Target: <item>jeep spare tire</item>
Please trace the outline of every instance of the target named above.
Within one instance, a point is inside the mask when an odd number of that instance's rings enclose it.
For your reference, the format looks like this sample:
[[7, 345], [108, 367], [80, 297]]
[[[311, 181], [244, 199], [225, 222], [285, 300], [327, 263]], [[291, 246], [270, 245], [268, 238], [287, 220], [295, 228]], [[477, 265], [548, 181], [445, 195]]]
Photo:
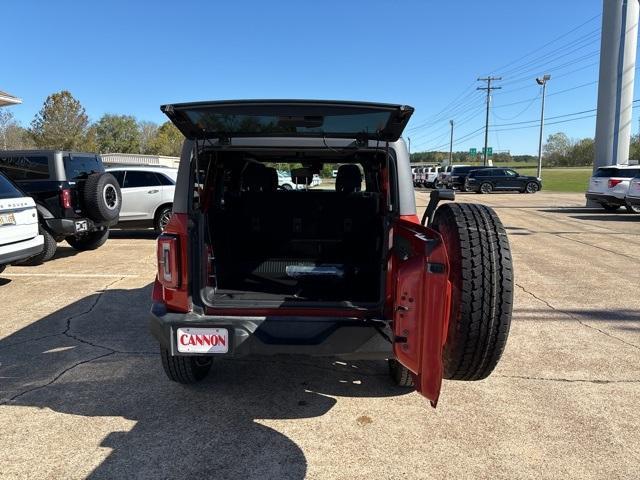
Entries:
[[443, 351], [443, 375], [445, 379], [464, 380], [480, 380], [485, 378], [493, 371], [505, 348], [512, 316], [514, 280], [511, 253], [505, 229], [494, 210], [487, 206], [474, 204], [447, 203], [436, 209], [433, 225], [441, 234], [446, 247], [450, 265], [449, 278], [452, 285], [451, 309], [447, 337]]
[[100, 222], [116, 220], [119, 216], [122, 200], [120, 188], [116, 179], [111, 173], [95, 173], [89, 175], [84, 183], [83, 192], [84, 207], [86, 211], [86, 215], [95, 221]]

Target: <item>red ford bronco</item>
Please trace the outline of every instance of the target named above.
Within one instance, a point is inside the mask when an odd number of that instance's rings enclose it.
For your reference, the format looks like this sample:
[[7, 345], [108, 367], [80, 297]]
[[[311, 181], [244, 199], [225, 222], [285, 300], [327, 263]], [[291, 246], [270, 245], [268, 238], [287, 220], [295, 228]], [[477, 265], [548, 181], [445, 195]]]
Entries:
[[[206, 377], [215, 356], [300, 354], [388, 360], [391, 375], [399, 385], [413, 386], [435, 406], [443, 379], [480, 380], [491, 374], [505, 347], [512, 314], [513, 280], [512, 260], [505, 230], [493, 209], [482, 205], [449, 203], [438, 206], [439, 199], [453, 200], [453, 192], [436, 189], [421, 220], [417, 217], [409, 156], [401, 135], [414, 110], [409, 106], [337, 101], [261, 100], [253, 101], [224, 101], [163, 105], [162, 110], [186, 137], [181, 155], [172, 218], [157, 244], [158, 270], [149, 325], [159, 344], [163, 368], [171, 381], [194, 383]], [[303, 188], [279, 189], [278, 170], [290, 169], [292, 180]], [[326, 180], [312, 189], [313, 175], [338, 169], [334, 185]]]

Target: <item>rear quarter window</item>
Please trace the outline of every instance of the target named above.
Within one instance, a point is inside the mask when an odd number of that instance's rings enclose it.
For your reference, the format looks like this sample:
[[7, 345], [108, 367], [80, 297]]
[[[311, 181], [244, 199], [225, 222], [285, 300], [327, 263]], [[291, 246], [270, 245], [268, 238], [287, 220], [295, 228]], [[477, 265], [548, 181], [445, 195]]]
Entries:
[[44, 180], [49, 178], [49, 166], [48, 157], [43, 155], [16, 155], [8, 156], [0, 155], [0, 172], [4, 173], [9, 178], [16, 181]]
[[84, 178], [93, 173], [103, 172], [104, 168], [100, 159], [96, 156], [75, 156], [65, 157], [64, 162], [65, 169], [67, 180], [70, 181], [76, 180], [80, 178]]
[[17, 198], [24, 197], [24, 194], [19, 190], [7, 179], [2, 175], [0, 175], [0, 199]]

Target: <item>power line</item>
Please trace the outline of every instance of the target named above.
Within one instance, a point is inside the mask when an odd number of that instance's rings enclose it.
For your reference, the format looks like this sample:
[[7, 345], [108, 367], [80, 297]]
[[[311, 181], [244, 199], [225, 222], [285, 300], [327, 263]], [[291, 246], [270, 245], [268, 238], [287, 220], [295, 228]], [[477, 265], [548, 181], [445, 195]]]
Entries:
[[516, 59], [504, 65], [493, 70], [491, 73], [495, 73], [504, 69], [514, 64], [516, 64], [523, 59], [528, 57], [542, 50], [548, 46], [568, 36], [594, 20], [602, 16], [601, 14], [597, 14], [565, 33], [551, 40], [543, 45]]

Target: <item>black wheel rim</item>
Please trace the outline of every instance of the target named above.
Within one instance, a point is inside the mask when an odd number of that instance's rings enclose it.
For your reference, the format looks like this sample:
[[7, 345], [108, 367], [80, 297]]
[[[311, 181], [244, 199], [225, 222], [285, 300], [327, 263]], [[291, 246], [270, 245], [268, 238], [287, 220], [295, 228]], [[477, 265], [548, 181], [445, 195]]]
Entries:
[[526, 189], [528, 193], [535, 193], [537, 190], [538, 189], [536, 184], [534, 183], [529, 183]]
[[118, 198], [117, 193], [114, 186], [109, 184], [104, 187], [103, 192], [103, 199], [106, 206], [111, 210], [117, 209], [118, 202]]
[[481, 191], [484, 193], [490, 193], [492, 190], [492, 188], [490, 184], [483, 184], [481, 187]]
[[165, 230], [165, 229], [169, 222], [171, 217], [172, 211], [170, 210], [166, 210], [161, 213], [159, 220], [159, 224], [160, 230]]

